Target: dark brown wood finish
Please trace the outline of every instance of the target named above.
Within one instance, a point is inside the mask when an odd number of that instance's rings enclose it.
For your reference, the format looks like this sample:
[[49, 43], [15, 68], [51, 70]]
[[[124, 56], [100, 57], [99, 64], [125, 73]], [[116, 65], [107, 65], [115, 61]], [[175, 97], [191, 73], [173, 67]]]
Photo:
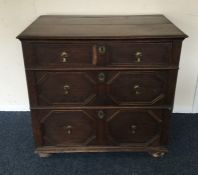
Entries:
[[167, 150], [166, 146], [168, 143], [168, 132], [173, 104], [182, 42], [187, 36], [162, 15], [139, 15], [137, 16], [41, 16], [18, 36], [22, 43], [28, 88], [32, 118], [32, 124], [37, 153], [41, 156], [47, 155], [49, 153], [72, 152], [84, 152], [125, 151], [147, 151], [155, 157], [162, 156]]
[[[47, 43], [46, 40], [37, 41], [23, 41], [24, 54], [25, 60], [26, 69], [49, 69], [53, 68], [60, 69], [65, 69], [67, 70], [71, 68], [80, 69], [89, 68], [87, 69], [107, 68], [111, 68], [110, 69], [115, 67], [120, 68], [130, 67], [135, 68], [157, 68], [164, 69], [170, 66], [179, 66], [177, 60], [172, 59], [172, 48], [173, 46], [177, 49], [182, 46], [177, 42], [182, 40], [177, 40], [173, 42], [172, 40], [156, 39], [152, 40], [102, 40], [70, 41], [61, 40], [59, 41], [50, 40], [49, 39]], [[137, 53], [142, 53], [138, 58]], [[103, 52], [100, 51], [103, 49]]]
[[125, 109], [121, 108], [113, 109], [111, 107], [107, 109], [80, 109], [76, 110], [72, 109], [60, 110], [57, 109], [53, 110], [37, 110], [39, 109], [32, 110], [32, 114], [34, 121], [38, 127], [33, 127], [34, 133], [38, 133], [36, 137], [41, 145], [48, 146], [93, 146], [101, 145], [104, 146], [130, 146], [153, 146], [160, 145], [160, 139], [162, 134], [167, 131], [166, 127], [162, 127], [167, 123], [169, 116], [167, 113], [168, 109]]
[[[59, 71], [27, 71], [30, 77], [31, 73], [34, 78], [30, 79], [29, 83], [30, 89], [34, 95], [30, 97], [31, 106], [33, 107], [52, 106], [56, 107], [61, 106], [71, 106], [75, 105], [82, 106], [100, 106], [104, 105], [125, 106], [135, 106], [139, 105], [143, 106], [152, 105], [152, 106], [159, 105], [168, 105], [173, 102], [173, 93], [170, 97], [170, 92], [174, 92], [175, 87], [170, 87], [170, 82], [175, 81], [177, 70], [170, 70], [166, 71], [162, 70], [158, 71], [153, 70], [141, 71], [115, 71], [77, 71], [73, 72]], [[104, 80], [102, 82], [100, 79], [101, 74], [104, 76]]]
[[81, 39], [128, 39], [143, 38], [141, 39], [150, 38], [184, 38], [187, 36], [172, 24], [169, 20], [162, 15], [148, 15], [126, 16], [66, 16], [62, 15], [56, 16], [45, 15], [41, 16], [26, 29], [23, 33], [18, 36], [19, 39]]

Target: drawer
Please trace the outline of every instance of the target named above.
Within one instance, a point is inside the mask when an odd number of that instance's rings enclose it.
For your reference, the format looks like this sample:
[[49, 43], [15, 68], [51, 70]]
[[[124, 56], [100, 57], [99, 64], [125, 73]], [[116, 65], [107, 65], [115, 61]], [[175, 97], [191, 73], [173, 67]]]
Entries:
[[[35, 71], [29, 71], [30, 75], [32, 73], [35, 80], [35, 85], [32, 80], [33, 79], [28, 79], [29, 89], [30, 91], [35, 90], [30, 95], [31, 106], [74, 106], [78, 105], [82, 106], [109, 105], [123, 106], [128, 105], [169, 105], [172, 99], [169, 99], [167, 94], [174, 91], [174, 87], [170, 86], [170, 78], [172, 79], [176, 78], [176, 72], [170, 76], [170, 71], [101, 71], [71, 72]], [[34, 96], [36, 90], [37, 97]]]
[[155, 110], [149, 109], [151, 110], [139, 109], [122, 109], [118, 110], [115, 110], [111, 115], [107, 116], [106, 121], [106, 134], [108, 138], [108, 144], [115, 145], [128, 145], [133, 144], [148, 146], [153, 146], [160, 145], [160, 141], [164, 140], [166, 138], [163, 138], [167, 131], [166, 130], [165, 132], [163, 127], [167, 125], [167, 121], [169, 120], [169, 116], [167, 112], [167, 110]]
[[33, 114], [33, 122], [37, 122], [39, 127], [41, 128], [43, 145], [47, 146], [48, 145], [59, 145], [76, 146], [94, 144], [96, 137], [96, 123], [94, 118], [84, 111], [80, 110], [56, 110], [48, 111], [43, 110], [45, 111], [39, 111], [35, 117]]
[[170, 42], [155, 43], [141, 42], [143, 43], [137, 42], [99, 41], [93, 41], [84, 43], [83, 42], [75, 43], [61, 43], [57, 42], [45, 43], [23, 43], [24, 51], [24, 55], [26, 68], [42, 67], [46, 68], [52, 68], [52, 69], [57, 67], [62, 68], [72, 68], [70, 67], [79, 68], [91, 67], [104, 66], [133, 66], [138, 67], [145, 66], [149, 67], [158, 66], [167, 66], [171, 64], [172, 50], [172, 43]]
[[163, 109], [129, 109], [115, 108], [117, 109], [109, 108], [107, 109], [98, 107], [94, 109], [83, 109], [49, 110], [46, 109], [42, 110], [32, 110], [33, 131], [37, 141], [37, 145], [52, 146], [87, 146], [91, 145], [110, 146], [118, 146], [122, 145], [124, 146], [132, 144], [140, 145], [142, 146], [159, 145], [163, 142], [166, 143], [167, 127], [167, 123], [169, 120], [170, 115], [170, 111]]
[[57, 43], [51, 42], [53, 43], [24, 43], [23, 47], [25, 48], [24, 53], [26, 67], [76, 67], [91, 66], [92, 64], [92, 55], [93, 50], [92, 48], [92, 44], [82, 43], [84, 44], [78, 43], [74, 44], [70, 43]]
[[110, 49], [109, 56], [109, 64], [112, 66], [166, 66], [170, 64], [171, 62], [172, 44], [171, 42], [163, 43], [141, 43], [125, 42], [121, 43], [117, 42], [112, 42], [109, 46], [109, 51]]

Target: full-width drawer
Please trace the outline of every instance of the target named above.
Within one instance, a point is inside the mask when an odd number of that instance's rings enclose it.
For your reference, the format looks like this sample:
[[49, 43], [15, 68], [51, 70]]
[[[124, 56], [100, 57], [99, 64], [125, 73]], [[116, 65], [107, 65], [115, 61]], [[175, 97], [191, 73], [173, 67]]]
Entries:
[[145, 66], [150, 67], [157, 66], [161, 67], [171, 65], [172, 53], [172, 42], [161, 42], [163, 43], [155, 42], [132, 42], [106, 41], [90, 41], [92, 42], [80, 43], [82, 42], [64, 43], [55, 42], [47, 43], [23, 43], [24, 51], [24, 56], [25, 60], [26, 68], [38, 67], [45, 68], [47, 67], [52, 69], [58, 67], [64, 68], [68, 68], [75, 67], [73, 68], [108, 66], [106, 67], [119, 66], [129, 66], [141, 67]]
[[87, 105], [87, 106], [108, 105], [124, 106], [125, 105], [170, 105], [173, 100], [169, 98], [170, 94], [174, 92], [174, 87], [170, 82], [176, 78], [176, 71], [89, 71], [83, 72], [79, 71], [75, 72], [65, 72], [43, 71], [27, 71], [28, 77], [29, 90], [33, 92], [30, 95], [30, 102], [33, 107], [40, 106], [74, 106], [78, 105], [82, 106]]
[[149, 145], [160, 145], [160, 141], [167, 141], [163, 137], [165, 133], [164, 128], [166, 126], [170, 116], [168, 110], [154, 109], [109, 109], [104, 109], [82, 109], [74, 110], [76, 109], [68, 110], [32, 110], [32, 119], [34, 127], [34, 132], [38, 131], [37, 132], [37, 136], [43, 137], [39, 139], [43, 145], [47, 146], [52, 145], [80, 146], [93, 145], [111, 145], [115, 146], [135, 144], [151, 146]]

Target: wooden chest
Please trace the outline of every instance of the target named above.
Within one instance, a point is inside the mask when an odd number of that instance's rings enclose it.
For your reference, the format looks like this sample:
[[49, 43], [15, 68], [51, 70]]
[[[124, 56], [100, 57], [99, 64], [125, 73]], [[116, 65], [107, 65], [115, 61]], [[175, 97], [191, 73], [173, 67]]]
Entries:
[[173, 104], [181, 47], [183, 39], [188, 37], [162, 15], [143, 15], [139, 16], [41, 16], [35, 21], [17, 37], [22, 43], [32, 119], [32, 125], [36, 146], [36, 152], [41, 156], [46, 156], [51, 153], [74, 152], [131, 151], [146, 151], [155, 157], [162, 156], [167, 150], [166, 146], [168, 142], [168, 132]]

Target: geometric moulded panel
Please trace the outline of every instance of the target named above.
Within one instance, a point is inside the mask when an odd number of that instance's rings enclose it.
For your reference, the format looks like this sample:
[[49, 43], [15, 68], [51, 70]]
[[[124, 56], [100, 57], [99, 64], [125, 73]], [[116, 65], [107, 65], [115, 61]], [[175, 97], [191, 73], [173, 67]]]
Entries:
[[48, 72], [41, 75], [37, 74], [37, 80], [38, 100], [40, 105], [75, 105], [73, 104], [80, 105], [84, 105], [90, 102], [96, 95], [95, 88], [95, 81], [85, 73], [83, 72]]
[[91, 144], [94, 140], [96, 136], [96, 132], [95, 121], [87, 112], [80, 110], [74, 110], [76, 111], [68, 110], [64, 110], [58, 111], [55, 110], [50, 112], [42, 119], [41, 123], [44, 141], [45, 146], [49, 145], [72, 146], [79, 146], [79, 145], [83, 146]]
[[146, 111], [147, 110], [140, 111], [142, 110], [119, 110], [112, 114], [114, 115], [109, 117], [107, 121], [108, 123], [108, 131], [109, 139], [114, 143], [118, 145], [142, 144], [146, 146], [151, 144], [155, 141], [159, 139], [159, 136], [161, 125], [160, 125], [162, 121], [160, 117], [154, 112], [150, 110]]
[[131, 72], [119, 72], [108, 81], [108, 95], [116, 104], [121, 105], [151, 105], [157, 103], [162, 103], [164, 102], [165, 94], [166, 79], [164, 74], [157, 72], [135, 72], [129, 71]]

